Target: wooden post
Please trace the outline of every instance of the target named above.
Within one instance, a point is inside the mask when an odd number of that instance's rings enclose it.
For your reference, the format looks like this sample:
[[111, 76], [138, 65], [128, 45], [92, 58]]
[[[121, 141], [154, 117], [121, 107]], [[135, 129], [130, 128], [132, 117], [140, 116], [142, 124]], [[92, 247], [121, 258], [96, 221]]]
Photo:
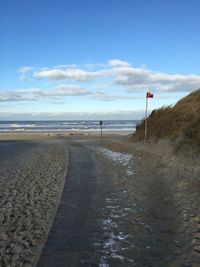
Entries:
[[145, 127], [144, 138], [144, 142], [148, 141], [147, 140], [147, 128], [148, 126], [147, 121], [147, 117], [148, 103], [148, 98], [146, 95], [146, 104], [145, 117]]
[[101, 140], [102, 138], [102, 131], [103, 121], [100, 121], [101, 133]]

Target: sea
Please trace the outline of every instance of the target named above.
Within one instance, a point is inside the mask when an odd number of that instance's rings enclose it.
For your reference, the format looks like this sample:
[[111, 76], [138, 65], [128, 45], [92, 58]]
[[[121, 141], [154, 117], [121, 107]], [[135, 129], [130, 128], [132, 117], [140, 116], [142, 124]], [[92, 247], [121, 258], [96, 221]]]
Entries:
[[[100, 128], [100, 121], [96, 120], [68, 120], [64, 121], [0, 121], [0, 132], [15, 132], [19, 131], [20, 132], [24, 131], [31, 132], [45, 132], [74, 131], [98, 131]], [[136, 126], [141, 121], [135, 120], [104, 120], [106, 121], [102, 121], [102, 127], [104, 131], [117, 131], [115, 132], [121, 131], [134, 132]]]

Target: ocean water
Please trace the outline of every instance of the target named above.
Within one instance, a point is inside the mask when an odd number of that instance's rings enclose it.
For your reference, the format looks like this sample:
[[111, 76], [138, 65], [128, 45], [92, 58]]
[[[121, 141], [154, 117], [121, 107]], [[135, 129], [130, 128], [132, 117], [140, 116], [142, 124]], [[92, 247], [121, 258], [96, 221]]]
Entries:
[[[71, 120], [69, 121], [0, 121], [0, 132], [26, 131], [57, 131], [95, 131], [100, 129], [100, 121], [94, 120]], [[137, 120], [106, 120], [104, 121], [103, 122], [103, 126], [102, 126], [104, 131], [128, 131], [132, 132], [135, 131], [135, 127], [140, 122]]]

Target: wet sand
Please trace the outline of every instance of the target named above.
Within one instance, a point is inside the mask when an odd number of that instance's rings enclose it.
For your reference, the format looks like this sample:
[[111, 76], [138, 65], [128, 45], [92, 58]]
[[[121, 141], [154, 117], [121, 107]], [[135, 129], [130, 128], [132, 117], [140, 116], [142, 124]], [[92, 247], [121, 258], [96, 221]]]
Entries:
[[[101, 132], [99, 131], [75, 131], [45, 132], [26, 132], [22, 131], [24, 132], [9, 132], [5, 133], [1, 132], [0, 135], [0, 140], [44, 140], [49, 139], [62, 137], [71, 138], [82, 138], [86, 139], [89, 138], [96, 139], [101, 138]], [[129, 131], [103, 131], [102, 136], [104, 138], [110, 138], [124, 136], [130, 135], [133, 133]]]

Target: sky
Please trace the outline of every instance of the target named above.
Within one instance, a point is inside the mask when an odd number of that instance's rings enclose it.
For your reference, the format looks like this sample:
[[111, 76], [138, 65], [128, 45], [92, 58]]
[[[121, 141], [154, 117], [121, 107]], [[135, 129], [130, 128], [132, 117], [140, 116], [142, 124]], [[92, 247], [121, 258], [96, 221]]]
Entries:
[[149, 100], [149, 113], [154, 109], [169, 105], [174, 105], [178, 100], [191, 92], [200, 88], [200, 41], [199, 20], [200, 0], [73, 0], [0, 0], [0, 120], [43, 120], [74, 119], [142, 119], [144, 115], [146, 91], [154, 94], [154, 98]]

